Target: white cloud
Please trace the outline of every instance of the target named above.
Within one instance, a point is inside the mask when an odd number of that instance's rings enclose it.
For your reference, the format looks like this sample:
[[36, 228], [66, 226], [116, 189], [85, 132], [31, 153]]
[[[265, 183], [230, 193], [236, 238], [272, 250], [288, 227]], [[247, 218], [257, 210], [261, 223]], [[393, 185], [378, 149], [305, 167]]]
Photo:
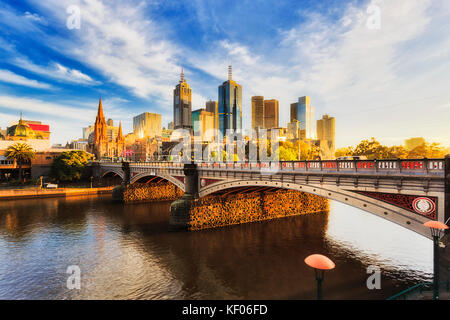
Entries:
[[10, 61], [10, 63], [16, 66], [34, 73], [47, 77], [61, 81], [71, 83], [81, 84], [88, 85], [96, 85], [101, 83], [94, 80], [89, 76], [85, 74], [78, 70], [69, 68], [62, 65], [58, 63], [53, 63], [48, 66], [44, 66], [38, 65], [32, 62], [27, 58], [21, 56]]
[[43, 89], [49, 89], [52, 87], [48, 84], [39, 82], [35, 80], [31, 79], [29, 79], [20, 75], [14, 73], [8, 70], [0, 69], [0, 81], [14, 84], [19, 85], [36, 88]]
[[[171, 106], [174, 79], [178, 79], [178, 75], [180, 68], [176, 61], [176, 56], [182, 53], [179, 49], [170, 42], [164, 39], [165, 32], [156, 24], [144, 15], [146, 5], [142, 2], [136, 5], [125, 1], [109, 2], [108, 3], [96, 0], [80, 2], [81, 18], [81, 30], [73, 30], [73, 38], [69, 41], [61, 42], [59, 37], [54, 39], [52, 45], [66, 55], [79, 60], [107, 76], [112, 81], [131, 90], [135, 94], [140, 97], [160, 99], [167, 107]], [[62, 21], [67, 17], [59, 15], [74, 1], [65, 1], [48, 1], [37, 4], [46, 8]]]
[[27, 11], [26, 11], [24, 15], [24, 17], [31, 20], [41, 24], [43, 25], [47, 25], [48, 24], [45, 18], [41, 16], [36, 13], [31, 13]]
[[[448, 143], [448, 121], [450, 110], [443, 108], [448, 102], [448, 84], [450, 80], [450, 39], [447, 32], [450, 28], [450, 1], [443, 0], [373, 1], [381, 7], [381, 30], [371, 30], [366, 27], [368, 2], [363, 6], [348, 5], [338, 20], [310, 11], [305, 21], [288, 30], [281, 30], [278, 38], [272, 39], [274, 51], [255, 53], [249, 45], [231, 39], [218, 41], [202, 52], [175, 44], [166, 38], [170, 31], [163, 29], [145, 15], [145, 4], [132, 5], [125, 1], [109, 2], [94, 0], [80, 1], [82, 20], [81, 29], [72, 31], [70, 39], [53, 38], [50, 42], [50, 46], [106, 75], [110, 80], [129, 89], [138, 96], [155, 99], [165, 106], [170, 116], [172, 105], [172, 90], [178, 79], [179, 61], [199, 69], [217, 79], [226, 79], [228, 61], [233, 62], [233, 78], [243, 85], [244, 123], [250, 124], [250, 98], [253, 94], [280, 99], [280, 125], [285, 125], [289, 118], [289, 104], [302, 95], [310, 95], [318, 118], [326, 112], [337, 118], [337, 145], [356, 144], [360, 139], [372, 136], [383, 137], [398, 137], [397, 143], [410, 136], [440, 137]], [[217, 86], [193, 73], [190, 81], [194, 93], [195, 107], [205, 101], [204, 96], [217, 98]], [[72, 1], [53, 1], [35, 2], [50, 12], [65, 26], [65, 9]], [[203, 17], [207, 16], [206, 7], [200, 10]]]
[[33, 99], [14, 96], [0, 95], [0, 108], [1, 108], [19, 111], [29, 111], [27, 112], [46, 115], [67, 120], [82, 120], [95, 118], [95, 114], [96, 110], [93, 108], [89, 110], [82, 109], [76, 105], [71, 106], [54, 103], [50, 103], [39, 99]]
[[216, 77], [226, 79], [226, 61], [231, 59], [233, 63], [233, 78], [244, 86], [244, 123], [250, 124], [250, 98], [253, 94], [280, 99], [280, 125], [284, 125], [289, 119], [289, 104], [302, 95], [310, 95], [318, 118], [327, 113], [337, 118], [337, 145], [355, 144], [363, 138], [375, 136], [383, 140], [384, 136], [397, 136], [396, 144], [410, 136], [441, 137], [440, 141], [450, 144], [448, 129], [449, 110], [441, 107], [449, 101], [448, 84], [450, 80], [450, 39], [444, 30], [450, 30], [449, 1], [412, 0], [408, 1], [375, 1], [381, 8], [381, 30], [367, 29], [367, 5], [358, 7], [351, 5], [344, 9], [342, 17], [337, 22], [329, 17], [310, 12], [306, 20], [292, 29], [281, 31], [276, 50], [255, 55], [246, 44], [223, 41], [216, 44], [214, 51], [207, 54], [198, 53], [192, 58], [193, 64]]

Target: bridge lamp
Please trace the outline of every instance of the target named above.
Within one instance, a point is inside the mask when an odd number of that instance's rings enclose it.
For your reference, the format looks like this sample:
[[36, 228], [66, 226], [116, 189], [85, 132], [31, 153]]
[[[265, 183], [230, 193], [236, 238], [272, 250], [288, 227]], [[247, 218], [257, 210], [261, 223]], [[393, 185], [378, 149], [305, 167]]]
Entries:
[[324, 277], [325, 270], [330, 270], [335, 268], [335, 264], [332, 260], [327, 257], [323, 255], [318, 254], [314, 254], [309, 256], [304, 260], [307, 265], [315, 269], [315, 276], [317, 283], [317, 299], [322, 301], [322, 284]]
[[439, 297], [439, 240], [443, 231], [449, 228], [447, 225], [439, 221], [429, 221], [423, 224], [430, 228], [431, 234], [433, 239], [434, 249], [434, 263], [433, 261], [434, 266], [433, 289], [433, 299], [438, 301]]

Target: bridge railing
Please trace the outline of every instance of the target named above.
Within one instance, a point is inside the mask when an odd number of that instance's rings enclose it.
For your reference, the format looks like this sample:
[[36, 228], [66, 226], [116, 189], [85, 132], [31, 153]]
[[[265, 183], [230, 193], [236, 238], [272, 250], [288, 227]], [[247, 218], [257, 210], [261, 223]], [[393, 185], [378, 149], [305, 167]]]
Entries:
[[[268, 161], [250, 162], [197, 162], [199, 169], [207, 169], [248, 171], [273, 170], [284, 171], [320, 173], [354, 173], [384, 175], [396, 174], [409, 175], [443, 175], [445, 170], [445, 159], [384, 159], [382, 160], [322, 160], [300, 161], [282, 161], [272, 162]], [[135, 167], [158, 168], [172, 168], [179, 169], [183, 168], [184, 163], [180, 162], [131, 162], [130, 166]], [[101, 163], [105, 166], [114, 166], [121, 167], [121, 163]]]

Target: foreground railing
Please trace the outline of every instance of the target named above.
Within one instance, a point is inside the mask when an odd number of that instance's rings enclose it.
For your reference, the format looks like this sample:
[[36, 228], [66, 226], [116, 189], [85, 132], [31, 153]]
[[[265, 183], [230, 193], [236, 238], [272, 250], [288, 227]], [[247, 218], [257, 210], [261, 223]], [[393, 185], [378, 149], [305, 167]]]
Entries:
[[[433, 289], [433, 282], [423, 282], [418, 284], [417, 284], [388, 298], [387, 300], [406, 300], [413, 295], [417, 296], [418, 295], [422, 294], [424, 292], [431, 292]], [[439, 286], [440, 292], [450, 292], [450, 281], [445, 281], [447, 282], [443, 282], [439, 283]]]

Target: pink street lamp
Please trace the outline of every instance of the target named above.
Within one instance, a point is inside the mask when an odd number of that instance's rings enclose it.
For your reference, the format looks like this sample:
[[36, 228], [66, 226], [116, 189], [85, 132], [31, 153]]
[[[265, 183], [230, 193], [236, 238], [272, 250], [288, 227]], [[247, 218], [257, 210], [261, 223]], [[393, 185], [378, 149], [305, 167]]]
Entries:
[[315, 275], [317, 283], [317, 299], [322, 301], [322, 282], [324, 278], [324, 274], [325, 270], [330, 270], [335, 268], [335, 264], [332, 260], [327, 257], [323, 255], [318, 254], [314, 254], [309, 256], [304, 260], [307, 265], [315, 269]]
[[433, 240], [434, 246], [434, 266], [433, 289], [433, 299], [438, 301], [439, 297], [439, 240], [441, 236], [441, 232], [449, 228], [447, 225], [439, 221], [429, 221], [423, 224], [430, 228]]

